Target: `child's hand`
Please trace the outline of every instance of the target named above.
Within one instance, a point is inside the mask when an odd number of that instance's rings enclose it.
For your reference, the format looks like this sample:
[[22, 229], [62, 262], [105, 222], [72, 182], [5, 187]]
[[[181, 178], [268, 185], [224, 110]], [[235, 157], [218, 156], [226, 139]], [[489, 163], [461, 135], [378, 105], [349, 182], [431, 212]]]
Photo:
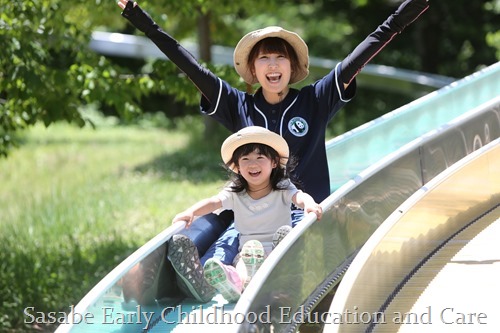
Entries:
[[318, 220], [320, 220], [322, 216], [323, 212], [322, 213], [322, 208], [319, 204], [315, 203], [314, 204], [308, 205], [304, 208], [305, 214], [313, 212], [315, 214], [316, 214]]
[[307, 214], [312, 212], [316, 215], [318, 220], [320, 220], [322, 216], [322, 207], [308, 194], [304, 192], [299, 190], [293, 197], [292, 200], [297, 206], [303, 208], [306, 215]]
[[173, 218], [172, 223], [180, 222], [182, 221], [186, 222], [186, 230], [191, 225], [194, 219], [194, 215], [192, 212], [188, 211], [184, 211], [184, 212], [179, 213]]

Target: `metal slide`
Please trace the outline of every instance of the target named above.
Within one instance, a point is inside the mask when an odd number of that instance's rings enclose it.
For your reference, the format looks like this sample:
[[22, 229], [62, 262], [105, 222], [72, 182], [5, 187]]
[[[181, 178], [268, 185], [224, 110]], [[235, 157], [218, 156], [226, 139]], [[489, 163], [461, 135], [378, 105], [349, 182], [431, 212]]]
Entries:
[[498, 315], [500, 263], [500, 246], [498, 239], [500, 224], [500, 139], [497, 139], [460, 160], [430, 181], [398, 207], [380, 227], [376, 230], [357, 255], [336, 292], [328, 314], [324, 316], [326, 324], [323, 333], [356, 332], [500, 332], [500, 319]]
[[[155, 261], [165, 266], [165, 242], [183, 226], [172, 226], [139, 249], [116, 268], [89, 292], [73, 310], [68, 319], [75, 322], [60, 326], [56, 332], [189, 332], [206, 330], [212, 332], [293, 332], [327, 292], [337, 284], [356, 253], [387, 216], [427, 181], [479, 146], [499, 136], [500, 62], [486, 69], [421, 98], [410, 104], [328, 142], [327, 149], [330, 166], [332, 195], [322, 203], [326, 214], [320, 222], [315, 222], [313, 216], [307, 216], [271, 254], [250, 284], [237, 304], [228, 304], [218, 295], [208, 304], [199, 304], [180, 298], [176, 293], [153, 304], [145, 305], [141, 302], [125, 301], [123, 290], [123, 277], [146, 261]], [[430, 149], [427, 153], [413, 145], [432, 129], [454, 140], [463, 140], [461, 151], [436, 150]], [[152, 284], [169, 287], [173, 284], [171, 268], [166, 267], [164, 275], [156, 277]], [[415, 173], [426, 160], [433, 161], [436, 153], [445, 156], [441, 165]], [[459, 134], [445, 128], [460, 128]], [[449, 122], [461, 116], [455, 124]]]
[[[325, 295], [338, 283], [361, 247], [386, 218], [417, 190], [443, 171], [470, 153], [500, 136], [500, 89], [497, 85], [497, 93], [492, 99], [444, 124], [436, 127], [399, 148], [394, 150], [353, 177], [329, 196], [323, 203], [324, 217], [317, 223], [312, 215], [302, 221], [280, 245], [280, 251], [273, 251], [249, 285], [253, 288], [246, 291], [234, 309], [234, 313], [249, 313], [253, 315], [269, 316], [268, 322], [242, 323], [238, 328], [238, 332], [293, 332], [303, 323], [308, 321], [311, 312]], [[401, 135], [410, 135], [420, 123], [416, 121], [402, 127], [407, 129]], [[381, 132], [392, 138], [397, 137], [385, 122], [379, 127], [388, 129]], [[374, 149], [371, 141], [360, 140], [371, 153]], [[387, 146], [397, 140], [388, 140]]]

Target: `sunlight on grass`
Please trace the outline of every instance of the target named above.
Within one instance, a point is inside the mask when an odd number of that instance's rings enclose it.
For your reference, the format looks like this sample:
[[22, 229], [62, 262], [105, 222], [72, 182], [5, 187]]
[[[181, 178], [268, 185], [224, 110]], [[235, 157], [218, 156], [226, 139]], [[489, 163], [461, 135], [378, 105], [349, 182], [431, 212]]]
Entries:
[[185, 131], [169, 131], [151, 128], [125, 127], [115, 126], [95, 129], [87, 128], [80, 129], [66, 124], [58, 124], [50, 127], [36, 126], [26, 133], [23, 145], [12, 152], [8, 158], [0, 160], [0, 241], [1, 255], [0, 290], [5, 291], [2, 298], [10, 300], [2, 305], [6, 310], [0, 318], [0, 327], [22, 326], [22, 308], [33, 305], [40, 311], [59, 311], [76, 302], [96, 283], [129, 254], [171, 224], [173, 216], [199, 199], [215, 194], [224, 183], [225, 174], [220, 165], [220, 156], [214, 145], [203, 147], [204, 143], [194, 143], [189, 140], [193, 135]]
[[[2, 228], [17, 228], [26, 231], [25, 236], [43, 235], [42, 240], [49, 240], [53, 237], [57, 238], [60, 233], [76, 233], [83, 237], [92, 237], [86, 233], [121, 231], [124, 236], [145, 241], [169, 225], [171, 219], [180, 207], [189, 205], [199, 198], [213, 194], [220, 185], [220, 181], [195, 186], [191, 191], [187, 180], [176, 181], [163, 177], [170, 171], [165, 169], [163, 174], [157, 170], [136, 169], [161, 156], [166, 159], [172, 154], [186, 147], [188, 143], [187, 135], [154, 130], [115, 127], [102, 130], [76, 129], [67, 125], [55, 125], [48, 129], [38, 126], [28, 133], [25, 145], [6, 160], [0, 161], [2, 191], [0, 195], [0, 220], [8, 222], [2, 224]], [[16, 234], [24, 234], [19, 229]]]

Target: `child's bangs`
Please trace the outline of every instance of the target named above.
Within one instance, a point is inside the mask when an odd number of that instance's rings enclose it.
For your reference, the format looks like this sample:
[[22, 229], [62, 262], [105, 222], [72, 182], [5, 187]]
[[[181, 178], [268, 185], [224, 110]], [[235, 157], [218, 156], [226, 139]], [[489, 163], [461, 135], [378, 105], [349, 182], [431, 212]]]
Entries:
[[272, 159], [279, 158], [279, 156], [277, 152], [272, 148], [266, 145], [258, 143], [249, 143], [251, 144], [246, 144], [236, 149], [234, 153], [233, 154], [233, 158], [234, 162], [237, 162], [239, 158], [243, 156], [248, 155], [253, 152], [264, 155], [265, 156]]

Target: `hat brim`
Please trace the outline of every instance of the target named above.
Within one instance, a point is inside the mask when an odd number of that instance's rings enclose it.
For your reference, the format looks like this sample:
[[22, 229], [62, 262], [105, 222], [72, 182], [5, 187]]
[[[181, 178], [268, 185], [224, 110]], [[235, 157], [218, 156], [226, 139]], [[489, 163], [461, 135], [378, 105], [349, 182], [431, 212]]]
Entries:
[[281, 167], [285, 168], [289, 157], [289, 148], [287, 142], [279, 135], [265, 128], [258, 126], [250, 126], [244, 128], [228, 137], [221, 146], [221, 155], [224, 162], [230, 169], [236, 172], [237, 169], [234, 163], [229, 163], [232, 159], [235, 150], [246, 144], [255, 143], [264, 144], [274, 149], [280, 157], [280, 163]]
[[265, 28], [253, 31], [245, 35], [238, 43], [234, 51], [233, 60], [235, 69], [245, 82], [251, 85], [258, 83], [258, 80], [252, 72], [248, 65], [248, 57], [255, 44], [266, 38], [273, 37], [281, 38], [288, 42], [296, 52], [299, 63], [298, 70], [293, 72], [290, 79], [290, 84], [296, 83], [301, 81], [307, 77], [309, 73], [309, 62], [308, 49], [307, 45], [301, 37], [295, 33], [276, 26], [271, 26]]

